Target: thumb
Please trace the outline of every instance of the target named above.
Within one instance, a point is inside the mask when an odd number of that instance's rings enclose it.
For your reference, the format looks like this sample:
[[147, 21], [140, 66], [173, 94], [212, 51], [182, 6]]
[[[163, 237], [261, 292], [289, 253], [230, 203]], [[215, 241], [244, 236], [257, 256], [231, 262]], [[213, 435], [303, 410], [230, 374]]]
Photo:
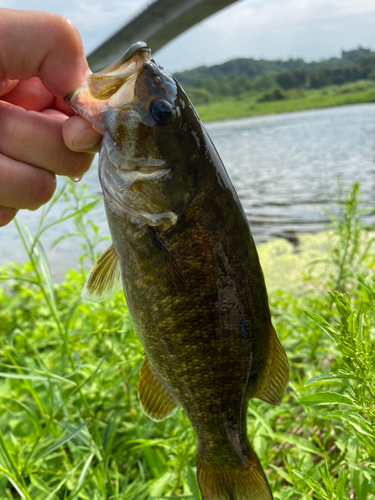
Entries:
[[76, 114], [75, 116], [71, 117], [64, 122], [62, 130], [64, 142], [67, 147], [73, 151], [80, 152], [97, 152], [100, 150], [100, 146], [103, 136], [93, 129], [93, 127], [85, 120]]

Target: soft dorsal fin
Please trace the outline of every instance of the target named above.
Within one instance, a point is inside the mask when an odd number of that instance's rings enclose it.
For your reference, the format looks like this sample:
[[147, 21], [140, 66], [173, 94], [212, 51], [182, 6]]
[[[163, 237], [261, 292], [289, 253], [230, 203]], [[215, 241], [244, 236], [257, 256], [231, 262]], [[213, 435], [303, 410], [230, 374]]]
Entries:
[[87, 302], [98, 302], [106, 300], [110, 298], [120, 290], [122, 285], [121, 280], [120, 264], [116, 253], [112, 244], [101, 256], [94, 265], [89, 275], [81, 294], [82, 299]]
[[169, 387], [145, 355], [144, 362], [140, 374], [140, 378], [138, 388], [138, 395], [142, 409], [147, 416], [153, 420], [157, 421], [161, 421], [174, 414], [177, 409], [179, 404]]

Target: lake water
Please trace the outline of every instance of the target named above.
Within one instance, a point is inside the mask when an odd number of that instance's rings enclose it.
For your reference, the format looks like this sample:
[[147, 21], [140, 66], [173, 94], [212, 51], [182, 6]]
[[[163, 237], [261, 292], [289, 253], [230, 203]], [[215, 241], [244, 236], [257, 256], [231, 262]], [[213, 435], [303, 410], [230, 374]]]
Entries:
[[[207, 128], [222, 158], [245, 209], [256, 243], [283, 236], [293, 241], [299, 232], [316, 232], [323, 229], [326, 221], [324, 213], [337, 198], [340, 184], [345, 192], [354, 181], [361, 182], [362, 190], [368, 199], [372, 200], [375, 187], [375, 104], [358, 105], [244, 119], [207, 124]], [[49, 250], [50, 244], [60, 236], [73, 229], [70, 220], [47, 231], [42, 241], [49, 256], [54, 273], [59, 276], [63, 268], [76, 267], [81, 252], [79, 239], [66, 239], [55, 249]], [[0, 228], [0, 265], [8, 261], [21, 261], [26, 258], [14, 224]], [[39, 212], [21, 211], [18, 217], [20, 224], [29, 228], [31, 232], [35, 231], [39, 218]], [[100, 196], [100, 188], [95, 164], [83, 181], [87, 184], [89, 193]], [[97, 207], [90, 213], [93, 220], [100, 226], [103, 236], [109, 235], [103, 205]], [[50, 214], [50, 221], [56, 219], [64, 208], [63, 204], [57, 203]], [[59, 180], [60, 185], [65, 181]]]

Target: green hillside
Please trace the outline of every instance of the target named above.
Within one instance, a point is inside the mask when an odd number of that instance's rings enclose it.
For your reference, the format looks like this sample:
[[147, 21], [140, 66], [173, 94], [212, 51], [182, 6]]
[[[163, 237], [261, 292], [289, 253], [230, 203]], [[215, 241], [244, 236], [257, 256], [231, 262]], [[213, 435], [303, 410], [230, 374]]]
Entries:
[[201, 67], [175, 74], [176, 78], [182, 85], [200, 114], [203, 120], [218, 120], [273, 113], [368, 102], [374, 102], [375, 68], [375, 51], [360, 47], [354, 50], [342, 51], [341, 58], [333, 58], [317, 62], [306, 62], [302, 59], [276, 60], [235, 59], [219, 65]]
[[209, 66], [203, 66], [174, 74], [177, 80], [184, 86], [200, 86], [201, 82], [206, 79], [217, 78], [221, 75], [227, 76], [230, 80], [234, 80], [240, 76], [245, 76], [251, 79], [270, 74], [275, 75], [283, 72], [303, 69], [310, 74], [320, 69], [330, 69], [347, 68], [351, 66], [359, 59], [363, 57], [374, 56], [375, 51], [359, 47], [360, 48], [348, 51], [342, 51], [341, 59], [336, 57], [316, 62], [305, 62], [302, 58], [294, 59], [290, 59], [285, 61], [279, 60], [270, 60], [247, 58], [234, 59], [217, 65]]

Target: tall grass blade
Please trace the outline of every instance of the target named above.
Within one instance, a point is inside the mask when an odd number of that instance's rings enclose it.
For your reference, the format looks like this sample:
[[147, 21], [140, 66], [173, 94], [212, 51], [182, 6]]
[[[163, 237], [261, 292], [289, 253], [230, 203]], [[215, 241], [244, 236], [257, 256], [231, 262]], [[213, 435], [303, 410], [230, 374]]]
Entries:
[[86, 421], [78, 427], [73, 430], [65, 435], [63, 438], [49, 446], [47, 449], [36, 457], [39, 460], [44, 458], [50, 454], [54, 451], [62, 446], [68, 442], [72, 439], [78, 434], [87, 426], [89, 422], [87, 421]]
[[78, 500], [78, 494], [82, 487], [84, 483], [87, 472], [93, 458], [94, 458], [95, 454], [93, 451], [88, 457], [83, 467], [79, 477], [76, 489], [72, 492], [72, 496], [73, 494], [74, 496], [73, 500]]

